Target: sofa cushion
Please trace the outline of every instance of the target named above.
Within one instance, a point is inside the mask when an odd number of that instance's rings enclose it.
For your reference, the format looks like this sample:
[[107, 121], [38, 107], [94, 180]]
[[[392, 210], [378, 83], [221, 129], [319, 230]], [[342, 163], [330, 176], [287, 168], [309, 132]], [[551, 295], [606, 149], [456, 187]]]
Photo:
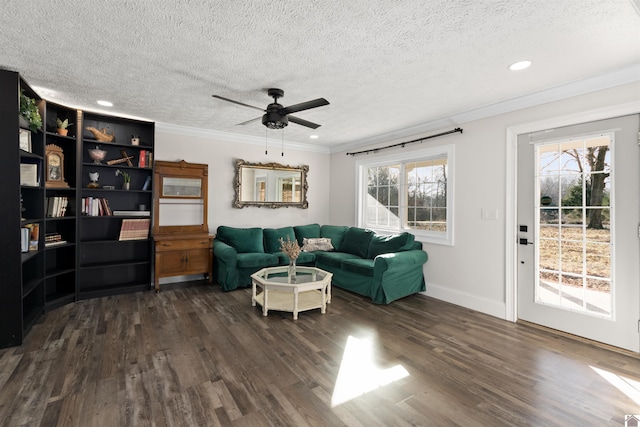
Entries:
[[[296, 261], [296, 265], [307, 265], [315, 263], [316, 258], [314, 253], [306, 252], [301, 252]], [[279, 265], [289, 265], [289, 258], [286, 254], [282, 252], [274, 253], [278, 258]]]
[[330, 238], [304, 238], [303, 241], [302, 252], [328, 251], [334, 250]]
[[370, 230], [356, 227], [351, 227], [345, 232], [344, 239], [340, 248], [341, 251], [356, 255], [362, 258], [366, 258], [368, 254], [368, 249], [374, 233]]
[[373, 277], [374, 273], [374, 259], [361, 259], [355, 258], [353, 259], [347, 259], [343, 261], [342, 268], [346, 271], [350, 271], [364, 276]]
[[389, 235], [384, 235], [374, 234], [369, 245], [368, 254], [367, 258], [373, 259], [378, 255], [386, 253], [390, 253], [409, 250], [413, 247], [415, 236], [412, 234], [404, 232], [399, 234]]
[[349, 259], [358, 259], [359, 257], [355, 255], [349, 253], [339, 252], [316, 252], [315, 254], [317, 263], [325, 264], [332, 267], [341, 268], [344, 260]]
[[281, 252], [281, 244], [279, 239], [282, 238], [286, 242], [288, 237], [288, 240], [294, 242], [296, 238], [293, 227], [288, 226], [276, 229], [270, 228], [266, 228], [263, 230], [264, 236], [264, 244], [265, 252], [270, 253], [274, 253]]
[[320, 231], [320, 237], [326, 238], [330, 238], [333, 246], [336, 251], [342, 251], [341, 247], [345, 234], [349, 227], [345, 226], [322, 225]]
[[275, 254], [259, 253], [238, 253], [237, 260], [237, 268], [254, 268], [258, 269], [266, 267], [278, 265], [278, 258]]
[[299, 245], [302, 246], [304, 238], [320, 238], [320, 225], [316, 223], [317, 224], [311, 224], [299, 226], [294, 226], [293, 228]]
[[217, 234], [216, 238], [229, 245], [235, 248], [238, 253], [263, 253], [263, 232], [262, 228], [239, 228], [224, 226], [219, 226], [217, 230]]

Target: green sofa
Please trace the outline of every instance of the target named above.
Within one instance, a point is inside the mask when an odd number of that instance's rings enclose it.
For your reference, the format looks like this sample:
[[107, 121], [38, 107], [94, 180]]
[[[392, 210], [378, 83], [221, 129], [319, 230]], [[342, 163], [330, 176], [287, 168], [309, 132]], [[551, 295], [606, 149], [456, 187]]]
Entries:
[[302, 252], [297, 260], [297, 265], [311, 265], [333, 273], [332, 285], [369, 297], [377, 304], [387, 304], [397, 299], [425, 290], [423, 267], [428, 258], [422, 247], [422, 243], [415, 241], [413, 234], [382, 235], [366, 229], [356, 227], [311, 224], [299, 226], [291, 226], [279, 228], [240, 228], [219, 226], [214, 244], [214, 278], [225, 291], [251, 286], [251, 275], [262, 268], [289, 264], [289, 258], [280, 251], [280, 239], [297, 240], [302, 248], [304, 239], [329, 238], [334, 249], [326, 251]]

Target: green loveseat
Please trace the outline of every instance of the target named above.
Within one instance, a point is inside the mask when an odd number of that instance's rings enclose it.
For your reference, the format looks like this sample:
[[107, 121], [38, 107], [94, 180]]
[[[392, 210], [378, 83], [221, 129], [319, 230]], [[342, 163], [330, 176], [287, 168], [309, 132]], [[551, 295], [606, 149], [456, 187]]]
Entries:
[[381, 235], [367, 229], [355, 227], [310, 224], [299, 226], [274, 228], [240, 228], [219, 226], [214, 244], [214, 278], [225, 291], [252, 285], [250, 275], [263, 268], [289, 264], [289, 258], [280, 251], [280, 239], [297, 240], [302, 248], [305, 239], [329, 238], [334, 249], [325, 251], [302, 252], [297, 260], [297, 265], [311, 265], [333, 273], [332, 285], [369, 297], [377, 304], [387, 304], [397, 299], [425, 290], [423, 267], [428, 258], [420, 242], [415, 241], [412, 234]]

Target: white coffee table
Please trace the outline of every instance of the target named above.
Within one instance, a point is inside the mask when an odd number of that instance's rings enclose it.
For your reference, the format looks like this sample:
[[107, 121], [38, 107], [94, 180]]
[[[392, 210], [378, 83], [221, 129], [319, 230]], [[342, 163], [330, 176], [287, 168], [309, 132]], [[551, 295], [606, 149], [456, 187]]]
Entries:
[[[293, 319], [298, 320], [298, 312], [319, 308], [322, 314], [326, 313], [326, 304], [331, 302], [331, 285], [332, 273], [314, 267], [296, 266], [295, 283], [291, 283], [287, 274], [289, 266], [279, 266], [262, 269], [251, 275], [252, 281], [252, 306], [261, 305], [263, 310], [263, 316], [268, 316], [268, 310], [288, 311], [293, 313]], [[257, 293], [257, 287], [261, 288], [261, 292]]]

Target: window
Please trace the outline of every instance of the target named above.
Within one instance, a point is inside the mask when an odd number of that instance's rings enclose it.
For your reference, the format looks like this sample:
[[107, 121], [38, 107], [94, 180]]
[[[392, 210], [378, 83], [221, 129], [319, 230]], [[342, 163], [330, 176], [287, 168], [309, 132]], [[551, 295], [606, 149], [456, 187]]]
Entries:
[[449, 245], [453, 245], [453, 164], [454, 146], [444, 146], [401, 155], [382, 157], [371, 160], [362, 160], [357, 163], [358, 188], [357, 207], [359, 226], [385, 232], [409, 231], [422, 241]]

